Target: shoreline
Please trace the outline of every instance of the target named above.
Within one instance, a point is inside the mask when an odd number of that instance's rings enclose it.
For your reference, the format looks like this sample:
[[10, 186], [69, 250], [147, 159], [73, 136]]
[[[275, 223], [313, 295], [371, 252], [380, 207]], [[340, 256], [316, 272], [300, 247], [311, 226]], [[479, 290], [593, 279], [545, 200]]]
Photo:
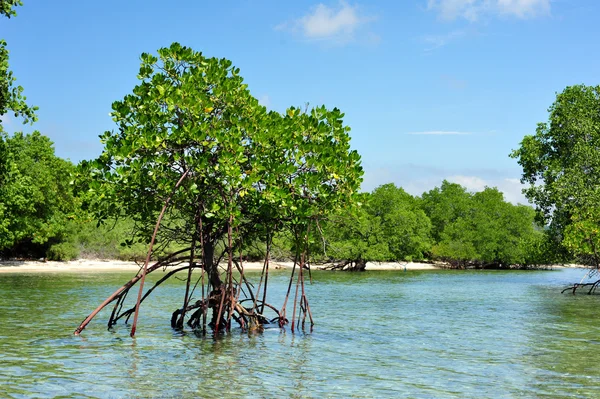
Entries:
[[[137, 272], [140, 268], [142, 264], [137, 264], [132, 261], [128, 261], [93, 259], [81, 259], [72, 261], [48, 261], [18, 260], [0, 261], [0, 274], [7, 273], [40, 273], [51, 272], [55, 273], [68, 272], [92, 272], [96, 273], [107, 272]], [[365, 271], [405, 271], [428, 270], [442, 270], [449, 268], [443, 264], [416, 262], [367, 262]], [[293, 262], [279, 262], [271, 261], [270, 266], [271, 270], [280, 270], [291, 269], [293, 266]], [[539, 270], [551, 270], [567, 268], [586, 268], [582, 265], [572, 264], [566, 264], [562, 265], [551, 265], [541, 268], [540, 266]], [[263, 262], [244, 262], [244, 270], [249, 271], [261, 271], [263, 267]], [[313, 270], [322, 270], [327, 266], [326, 264], [312, 265]]]
[[[126, 271], [137, 272], [143, 263], [137, 264], [132, 261], [107, 260], [97, 259], [80, 259], [72, 261], [46, 261], [18, 260], [0, 261], [0, 274], [5, 273], [26, 273], [51, 272], [55, 273], [68, 272], [122, 272]], [[366, 271], [415, 270], [439, 270], [444, 268], [433, 264], [416, 262], [385, 262], [381, 263], [373, 262], [367, 262]], [[276, 262], [274, 261], [270, 263], [270, 268], [275, 270], [290, 269], [293, 267], [293, 262]], [[263, 262], [244, 262], [244, 270], [249, 271], [261, 271], [263, 267]], [[325, 265], [313, 265], [314, 270], [321, 270]]]

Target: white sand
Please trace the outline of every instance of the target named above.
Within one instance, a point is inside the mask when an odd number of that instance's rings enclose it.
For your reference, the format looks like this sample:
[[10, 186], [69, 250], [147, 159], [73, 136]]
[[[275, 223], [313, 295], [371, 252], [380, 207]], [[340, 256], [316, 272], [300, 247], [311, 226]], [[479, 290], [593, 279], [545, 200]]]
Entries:
[[129, 271], [134, 272], [138, 271], [140, 267], [135, 262], [131, 262], [111, 260], [94, 260], [83, 259], [79, 260], [65, 262], [49, 261], [45, 262], [39, 261], [0, 261], [0, 273], [27, 272], [78, 272]]
[[376, 270], [429, 270], [440, 269], [441, 265], [432, 264], [428, 263], [410, 262], [387, 262], [383, 263], [371, 262], [367, 262], [366, 269], [367, 271]]
[[[17, 273], [22, 272], [26, 273], [37, 272], [113, 272], [124, 271], [137, 272], [143, 264], [143, 261], [138, 264], [132, 261], [106, 260], [93, 259], [95, 260], [84, 259], [78, 260], [65, 262], [49, 261], [0, 261], [0, 273]], [[263, 265], [262, 262], [248, 262], [244, 264], [245, 270], [262, 270]], [[271, 268], [279, 269], [288, 267], [288, 263], [271, 262]], [[290, 262], [289, 267], [294, 265]], [[152, 261], [150, 265], [155, 264]]]
[[[367, 262], [365, 269], [367, 271], [376, 271], [405, 270], [407, 271], [412, 270], [435, 270], [443, 268], [443, 264], [435, 264], [415, 262]], [[325, 269], [330, 265], [317, 265], [316, 268], [319, 269]]]
[[[26, 273], [39, 272], [111, 272], [124, 271], [137, 272], [143, 263], [139, 265], [134, 262], [121, 261], [115, 260], [98, 260], [81, 259], [73, 261], [63, 262], [49, 261], [45, 262], [39, 261], [0, 261], [0, 273], [17, 273], [22, 272]], [[384, 263], [368, 262], [365, 270], [424, 270], [439, 269], [440, 267], [433, 264], [412, 262], [392, 263]], [[262, 270], [263, 262], [244, 262], [244, 270], [251, 271]], [[270, 269], [289, 269], [293, 267], [293, 262], [270, 262]], [[322, 265], [313, 266], [318, 269], [324, 266]]]

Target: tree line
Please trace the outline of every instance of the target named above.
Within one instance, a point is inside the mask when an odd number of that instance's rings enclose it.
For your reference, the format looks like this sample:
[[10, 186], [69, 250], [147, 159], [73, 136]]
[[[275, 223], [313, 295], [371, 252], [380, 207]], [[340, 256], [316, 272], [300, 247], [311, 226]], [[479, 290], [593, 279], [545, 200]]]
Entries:
[[[155, 219], [176, 178], [187, 172], [180, 168], [189, 166], [182, 195], [176, 194], [174, 210], [165, 216], [165, 238], [158, 247], [158, 254], [176, 250], [181, 241], [176, 234], [191, 229], [196, 211], [209, 227], [212, 252], [228, 247], [223, 241], [227, 217], [237, 218], [237, 227], [253, 232], [242, 244], [246, 258], [261, 258], [267, 251], [271, 257], [289, 258], [298, 253], [299, 236], [306, 238], [311, 259], [361, 269], [367, 261], [445, 261], [456, 267], [493, 267], [524, 266], [574, 260], [598, 266], [600, 181], [600, 87], [570, 86], [560, 93], [549, 110], [549, 122], [539, 124], [535, 134], [524, 138], [512, 155], [523, 168], [522, 182], [528, 185], [524, 193], [536, 208], [508, 203], [495, 187], [474, 194], [457, 184], [448, 182], [416, 197], [389, 183], [367, 193], [354, 194], [362, 178], [359, 155], [349, 147], [349, 128], [343, 125], [341, 111], [322, 107], [304, 111], [292, 107], [283, 114], [268, 112], [251, 96], [231, 61], [208, 58], [176, 43], [155, 55], [143, 54], [139, 76], [142, 81], [131, 94], [113, 104], [113, 116], [119, 127], [117, 132], [106, 132], [101, 138], [106, 148], [99, 158], [76, 166], [56, 156], [50, 139], [40, 133], [7, 135], [0, 124], [0, 256], [43, 257], [62, 260], [83, 256], [130, 258], [145, 254]], [[11, 114], [27, 123], [34, 123], [36, 107], [29, 106], [9, 67], [7, 43], [0, 41], [0, 116]], [[11, 18], [19, 0], [0, 0], [0, 15]], [[278, 223], [304, 228], [307, 221], [315, 222], [309, 232], [282, 228]], [[201, 209], [192, 209], [199, 204], [189, 199], [200, 199]]]
[[[391, 183], [380, 186], [369, 193], [360, 193], [352, 203], [320, 221], [310, 238], [310, 255], [315, 262], [327, 262], [360, 269], [366, 262], [415, 261], [445, 261], [456, 267], [507, 267], [513, 265], [535, 265], [556, 261], [552, 257], [557, 255], [549, 241], [548, 229], [536, 224], [534, 208], [524, 205], [514, 205], [504, 200], [503, 194], [494, 187], [473, 194], [459, 184], [444, 181], [441, 185], [416, 197]], [[0, 252], [3, 257], [47, 258], [53, 260], [68, 260], [76, 257], [138, 259], [145, 257], [147, 244], [133, 239], [139, 225], [131, 217], [116, 214], [99, 225], [94, 215], [95, 209], [90, 209], [89, 191], [77, 191], [77, 166], [55, 155], [52, 141], [38, 132], [30, 134], [17, 133], [11, 136], [4, 133], [0, 136], [0, 221]], [[273, 236], [272, 257], [281, 260], [293, 258], [295, 242], [286, 231]], [[267, 248], [264, 243], [250, 241], [246, 243], [245, 257], [254, 260], [262, 259]], [[162, 249], [162, 253], [177, 250], [176, 244]], [[176, 216], [170, 216], [165, 223], [177, 223]], [[219, 240], [217, 250], [224, 247]]]

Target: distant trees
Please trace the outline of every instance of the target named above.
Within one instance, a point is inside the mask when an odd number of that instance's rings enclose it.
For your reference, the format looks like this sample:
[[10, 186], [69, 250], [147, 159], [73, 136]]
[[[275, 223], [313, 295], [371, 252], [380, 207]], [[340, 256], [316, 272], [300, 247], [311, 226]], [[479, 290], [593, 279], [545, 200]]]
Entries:
[[548, 232], [555, 247], [563, 246], [571, 254], [579, 257], [581, 262], [600, 267], [600, 86], [577, 85], [568, 87], [557, 95], [556, 99], [549, 109], [549, 121], [538, 125], [535, 135], [525, 136], [519, 148], [511, 154], [523, 168], [522, 183], [530, 184], [524, 193], [535, 205], [538, 212], [539, 221], [549, 225]]
[[72, 163], [55, 156], [51, 140], [37, 132], [26, 135], [18, 132], [11, 137], [4, 133], [0, 133], [0, 253], [36, 256], [44, 256], [49, 246], [60, 241], [65, 229], [67, 219], [72, 218], [77, 206], [69, 184], [73, 167]]
[[[75, 205], [69, 185], [72, 166], [69, 162], [56, 157], [50, 140], [38, 132], [27, 135], [18, 132], [10, 138], [0, 123], [0, 254], [25, 254], [31, 256], [45, 256], [45, 252], [54, 240], [59, 240], [64, 231], [65, 219], [73, 210]], [[22, 93], [24, 88], [15, 85], [15, 79], [9, 67], [9, 59], [5, 41], [0, 39], [0, 117], [10, 114], [21, 118], [25, 123], [34, 121], [36, 107], [28, 106]], [[16, 15], [15, 7], [23, 4], [18, 0], [0, 0], [0, 15], [9, 18]]]
[[392, 184], [387, 184], [377, 188], [371, 193], [362, 194], [358, 202], [348, 211], [344, 211], [333, 216], [325, 225], [325, 236], [328, 243], [328, 254], [330, 258], [343, 261], [336, 268], [350, 268], [354, 270], [363, 270], [367, 261], [388, 261], [422, 259], [431, 246], [430, 234], [431, 224], [428, 218], [419, 206], [419, 200]]
[[431, 222], [421, 208], [419, 200], [393, 184], [386, 184], [374, 189], [367, 207], [368, 214], [373, 218], [379, 219], [382, 232], [387, 239], [390, 259], [403, 260], [421, 259], [431, 246], [430, 232], [431, 228]]
[[435, 189], [423, 195], [423, 206], [435, 226], [434, 233], [436, 242], [431, 251], [432, 257], [448, 261], [460, 267], [470, 265], [505, 267], [517, 264], [526, 264], [534, 260], [529, 254], [528, 244], [542, 234], [535, 229], [533, 208], [522, 205], [514, 205], [505, 201], [502, 193], [495, 188], [487, 188], [480, 192], [472, 194], [456, 184], [445, 182], [440, 189]]
[[494, 188], [487, 188], [482, 192], [470, 193], [462, 186], [444, 181], [441, 186], [423, 194], [421, 198], [414, 197], [392, 184], [381, 185], [371, 193], [362, 194], [359, 204], [351, 210], [333, 216], [324, 226], [328, 258], [338, 261], [337, 268], [360, 270], [364, 269], [366, 262], [427, 260], [439, 260], [448, 262], [456, 267], [507, 267], [513, 265], [529, 265], [546, 263], [544, 252], [548, 247], [544, 244], [544, 234], [536, 226], [534, 219], [534, 210], [528, 206], [511, 204], [505, 201], [501, 192]]
[[443, 238], [442, 235], [447, 226], [455, 224], [459, 220], [467, 217], [469, 212], [469, 203], [471, 196], [466, 189], [458, 184], [449, 182], [444, 180], [439, 188], [437, 187], [427, 192], [423, 193], [421, 205], [426, 214], [430, 218], [432, 225], [432, 237], [435, 243], [441, 242]]

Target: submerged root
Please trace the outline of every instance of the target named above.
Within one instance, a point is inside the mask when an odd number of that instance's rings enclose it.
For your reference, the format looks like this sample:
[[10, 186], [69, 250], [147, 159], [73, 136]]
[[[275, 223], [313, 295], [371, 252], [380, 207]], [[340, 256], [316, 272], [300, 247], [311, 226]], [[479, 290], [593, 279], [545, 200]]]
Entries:
[[[267, 325], [278, 325], [281, 329], [290, 322], [292, 332], [304, 328], [307, 316], [312, 327], [314, 323], [304, 288], [305, 269], [310, 279], [310, 265], [306, 260], [306, 251], [297, 257], [291, 275], [285, 300], [281, 311], [266, 300], [269, 268], [269, 255], [267, 254], [260, 281], [256, 287], [249, 282], [244, 274], [242, 259], [234, 260], [230, 250], [228, 266], [223, 273], [219, 271], [219, 266], [209, 257], [208, 265], [203, 265], [203, 259], [207, 258], [201, 246], [201, 259], [195, 258], [193, 247], [177, 252], [151, 265], [147, 265], [125, 284], [113, 293], [88, 316], [74, 332], [77, 336], [101, 310], [110, 304], [114, 303], [108, 322], [108, 328], [114, 327], [120, 319], [127, 324], [133, 315], [133, 322], [130, 336], [135, 334], [136, 318], [140, 306], [164, 282], [182, 272], [187, 274], [183, 305], [172, 313], [170, 323], [172, 328], [183, 331], [184, 325], [203, 335], [210, 329], [215, 333], [231, 331], [233, 321], [243, 332], [262, 332]], [[141, 288], [134, 306], [125, 306], [125, 302], [131, 289], [140, 285], [145, 276], [161, 268], [166, 273], [142, 294]], [[293, 303], [291, 320], [286, 317], [286, 306], [289, 300]], [[200, 271], [201, 275], [192, 285], [192, 274], [193, 270]], [[233, 270], [240, 273], [234, 277]], [[295, 284], [294, 292], [291, 288]]]

